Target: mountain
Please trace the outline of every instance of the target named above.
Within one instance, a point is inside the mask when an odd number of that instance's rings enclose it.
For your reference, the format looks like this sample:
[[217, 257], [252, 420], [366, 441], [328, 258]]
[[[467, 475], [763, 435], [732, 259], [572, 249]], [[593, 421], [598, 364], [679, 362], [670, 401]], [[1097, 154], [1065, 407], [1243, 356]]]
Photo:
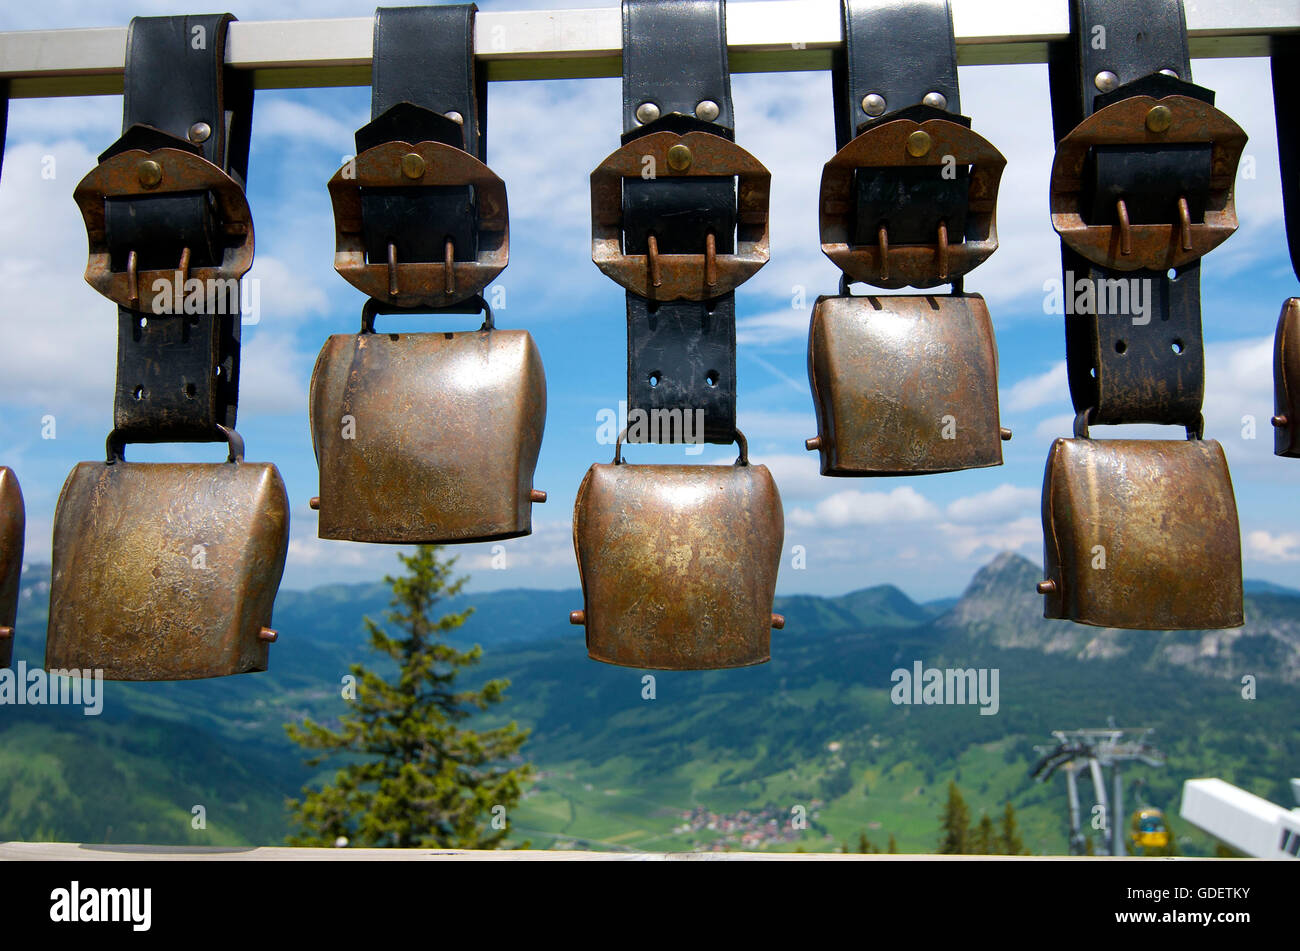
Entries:
[[935, 621], [938, 628], [951, 634], [1003, 647], [1032, 649], [1048, 653], [1061, 653], [1079, 660], [1123, 658], [1145, 670], [1168, 666], [1188, 668], [1210, 676], [1238, 680], [1245, 675], [1300, 684], [1300, 615], [1296, 611], [1300, 593], [1269, 583], [1248, 583], [1244, 600], [1246, 624], [1241, 628], [1203, 631], [1139, 631], [1098, 628], [1045, 619], [1042, 615], [1042, 598], [1034, 590], [1042, 569], [1020, 556], [1004, 552], [977, 572], [957, 604]]
[[[1247, 599], [1247, 627], [1237, 632], [1111, 632], [1042, 619], [1036, 565], [1005, 553], [980, 570], [955, 603], [918, 605], [896, 588], [878, 585], [837, 597], [793, 596], [777, 599], [787, 629], [773, 633], [772, 663], [735, 671], [653, 672], [654, 697], [646, 697], [646, 672], [591, 662], [567, 612], [581, 606], [580, 592], [513, 590], [463, 595], [439, 609], [476, 608], [456, 641], [484, 644], [484, 661], [474, 676], [511, 679], [506, 702], [481, 720], [485, 726], [513, 718], [533, 731], [523, 751], [541, 773], [510, 819], [516, 842], [611, 849], [834, 848], [864, 832], [879, 845], [893, 833], [904, 851], [932, 850], [947, 781], [959, 783], [976, 817], [1015, 802], [1028, 846], [1038, 852], [1064, 852], [1064, 789], [1032, 782], [1028, 775], [1051, 731], [1118, 722], [1152, 727], [1169, 765], [1131, 771], [1147, 780], [1145, 798], [1166, 810], [1184, 852], [1207, 854], [1214, 845], [1175, 816], [1181, 783], [1194, 776], [1216, 775], [1284, 804], [1300, 753], [1300, 688], [1295, 684], [1297, 595], [1254, 589]], [[347, 710], [338, 685], [352, 662], [370, 662], [360, 618], [381, 619], [389, 594], [381, 583], [359, 583], [280, 593], [273, 622], [280, 633], [266, 674], [183, 683], [106, 684], [102, 717], [57, 707], [0, 707], [0, 838], [241, 846], [279, 843], [289, 828], [282, 802], [333, 771], [308, 769], [282, 727], [306, 716], [328, 723]], [[926, 666], [998, 670], [998, 712], [983, 716], [976, 705], [902, 705], [892, 702], [893, 671]], [[26, 568], [15, 657], [39, 666], [49, 569]], [[1244, 700], [1236, 675], [1244, 669], [1261, 677], [1258, 700]], [[788, 821], [794, 806], [807, 810], [808, 829], [795, 831]], [[190, 819], [195, 805], [205, 808], [207, 827], [196, 831]]]

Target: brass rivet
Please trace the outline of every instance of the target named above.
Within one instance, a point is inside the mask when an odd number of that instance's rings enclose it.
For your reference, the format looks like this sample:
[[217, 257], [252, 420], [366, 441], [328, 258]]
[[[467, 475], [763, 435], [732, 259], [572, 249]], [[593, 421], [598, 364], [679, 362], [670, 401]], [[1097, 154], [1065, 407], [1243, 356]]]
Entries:
[[571, 625], [585, 625], [585, 612], [580, 610], [576, 611], [571, 611], [569, 617]]
[[919, 158], [925, 156], [930, 152], [932, 145], [932, 140], [928, 133], [919, 130], [910, 134], [907, 139], [906, 148], [909, 155]]
[[208, 123], [201, 121], [197, 121], [189, 128], [187, 137], [192, 143], [199, 144], [207, 141], [211, 134], [212, 129]]
[[1008, 441], [1012, 439], [1012, 431], [1007, 428], [1000, 428], [1000, 439], [1003, 441]]
[[426, 170], [426, 164], [423, 158], [418, 153], [412, 152], [404, 155], [401, 160], [401, 169], [404, 176], [411, 179], [420, 179], [424, 174]]
[[275, 643], [278, 638], [278, 632], [268, 628], [262, 627], [259, 633], [259, 638], [268, 643]]
[[1168, 130], [1172, 124], [1173, 117], [1169, 107], [1162, 105], [1156, 105], [1149, 110], [1146, 117], [1145, 123], [1148, 130], [1154, 133], [1162, 133]]
[[163, 172], [161, 165], [153, 160], [145, 160], [138, 165], [138, 175], [140, 184], [146, 188], [154, 188], [162, 182]]
[[1042, 595], [1047, 595], [1056, 592], [1057, 588], [1054, 580], [1050, 579], [1039, 582], [1036, 586], [1037, 592]]
[[820, 450], [822, 442], [820, 436], [805, 439], [805, 447], [807, 451]]
[[312, 497], [309, 501], [309, 507], [313, 510], [320, 510], [320, 497]]
[[532, 489], [530, 492], [530, 501], [536, 503], [545, 503], [547, 499], [547, 494], [544, 490]]
[[693, 162], [693, 157], [689, 148], [682, 144], [677, 144], [670, 147], [667, 153], [667, 163], [670, 169], [677, 172], [683, 172], [689, 169]]

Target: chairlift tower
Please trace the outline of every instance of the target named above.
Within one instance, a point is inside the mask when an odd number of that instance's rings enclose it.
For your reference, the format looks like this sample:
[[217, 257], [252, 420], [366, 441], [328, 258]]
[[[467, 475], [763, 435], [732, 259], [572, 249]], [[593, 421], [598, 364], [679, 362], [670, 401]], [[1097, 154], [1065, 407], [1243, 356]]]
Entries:
[[[1037, 781], [1046, 782], [1059, 770], [1064, 770], [1067, 785], [1070, 855], [1085, 854], [1086, 840], [1081, 824], [1078, 772], [1087, 770], [1092, 787], [1095, 804], [1090, 814], [1099, 814], [1102, 855], [1125, 856], [1123, 763], [1138, 762], [1154, 767], [1163, 767], [1165, 760], [1163, 754], [1147, 741], [1153, 728], [1107, 728], [1052, 731], [1056, 745], [1034, 747], [1041, 757], [1031, 774]], [[1107, 768], [1112, 772], [1112, 793], [1108, 802], [1105, 777]]]

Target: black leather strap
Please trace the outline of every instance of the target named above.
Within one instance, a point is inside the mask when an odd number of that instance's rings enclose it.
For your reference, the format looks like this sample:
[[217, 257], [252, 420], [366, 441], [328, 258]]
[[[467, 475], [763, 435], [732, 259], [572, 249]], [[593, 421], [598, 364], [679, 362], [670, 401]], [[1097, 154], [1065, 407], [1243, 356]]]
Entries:
[[[445, 119], [450, 112], [460, 115], [462, 122], [449, 121], [460, 132], [453, 144], [486, 163], [486, 74], [476, 70], [474, 55], [474, 27], [477, 8], [473, 3], [439, 6], [381, 8], [376, 11], [372, 71], [372, 120], [376, 120], [400, 103], [410, 103]], [[405, 141], [442, 141], [436, 136], [422, 135]], [[402, 138], [401, 134], [389, 134], [382, 142]]]
[[[845, 43], [833, 59], [833, 85], [836, 104], [837, 148], [842, 148], [866, 127], [923, 102], [927, 95], [938, 92], [947, 103], [940, 110], [960, 115], [956, 46], [948, 0], [842, 0], [841, 7]], [[882, 109], [869, 114], [862, 105], [867, 96], [879, 96], [883, 101]]]
[[[1093, 264], [1062, 245], [1068, 375], [1074, 408], [1094, 424], [1152, 423], [1181, 425], [1199, 431], [1204, 384], [1198, 261], [1178, 269], [1174, 279], [1159, 271], [1115, 271]], [[1054, 127], [1057, 142], [1093, 112], [1134, 95], [1185, 95], [1212, 103], [1214, 93], [1192, 84], [1182, 0], [1071, 0], [1071, 40], [1049, 52]], [[1116, 199], [1123, 196], [1133, 222], [1175, 221], [1177, 197], [1187, 196], [1194, 221], [1200, 216], [1209, 182], [1209, 148], [1112, 146], [1095, 149], [1087, 172], [1091, 182], [1082, 213], [1090, 224], [1114, 223]], [[1129, 300], [1127, 313], [1099, 312], [1102, 301]], [[1135, 312], [1134, 302], [1144, 301], [1145, 312]], [[1126, 284], [1121, 299], [1114, 282]], [[1092, 313], [1078, 313], [1080, 303]]]
[[[627, 292], [629, 441], [728, 442], [735, 438], [736, 354], [734, 294], [727, 294], [707, 304], [692, 301], [652, 302]], [[659, 427], [641, 439], [633, 426], [632, 410], [647, 412], [647, 424]]]
[[[709, 130], [730, 138], [734, 125], [725, 22], [725, 0], [623, 0], [623, 109], [624, 131], [631, 134], [650, 122], [642, 123], [636, 112], [645, 103], [653, 104], [658, 118], [695, 117], [721, 128]], [[714, 118], [707, 118], [712, 112], [696, 113], [702, 102], [713, 102], [719, 110]]]
[[[732, 442], [736, 428], [735, 293], [727, 293], [711, 301], [651, 302], [630, 292], [627, 296], [629, 422], [638, 410], [654, 425], [641, 432], [629, 425], [628, 441], [683, 441]], [[734, 140], [734, 124], [725, 27], [725, 0], [623, 0], [623, 142], [656, 132], [705, 132]], [[624, 247], [627, 253], [645, 254], [653, 234], [659, 253], [704, 253], [708, 232], [715, 236], [717, 254], [733, 253], [737, 210], [734, 178], [678, 178], [662, 175], [652, 179], [626, 179], [623, 190]], [[703, 415], [703, 433], [694, 423], [700, 410]]]
[[[101, 156], [101, 160], [129, 149], [174, 148], [194, 152], [226, 170], [242, 186], [247, 176], [253, 96], [250, 78], [225, 67], [226, 30], [234, 16], [220, 14], [203, 16], [137, 17], [130, 22], [126, 51], [123, 136]], [[213, 441], [225, 438], [216, 427], [235, 428], [238, 393], [240, 322], [239, 293], [202, 294], [202, 308], [190, 305], [188, 314], [165, 316], [148, 305], [139, 312], [120, 307], [114, 426], [129, 441]], [[215, 209], [206, 193], [109, 199], [106, 218], [108, 240], [115, 267], [124, 269], [129, 252], [136, 251], [141, 268], [179, 267], [183, 249], [189, 249], [191, 266], [212, 266], [222, 257]], [[154, 303], [153, 289], [145, 287], [142, 299]]]
[[1300, 105], [1297, 101], [1300, 96], [1300, 34], [1273, 37], [1271, 59], [1273, 95], [1275, 108], [1285, 222], [1290, 256], [1296, 276], [1300, 280]]
[[[379, 9], [375, 19], [372, 76], [372, 121], [355, 133], [358, 154], [386, 141], [436, 141], [464, 150], [481, 161], [486, 161], [486, 74], [475, 69], [474, 46], [475, 4]], [[435, 186], [419, 188], [365, 188], [361, 193], [363, 231], [368, 261], [386, 261], [390, 244], [394, 247], [398, 262], [444, 261], [446, 241], [451, 240], [456, 261], [472, 261], [478, 256], [478, 207], [474, 189], [469, 186]]]

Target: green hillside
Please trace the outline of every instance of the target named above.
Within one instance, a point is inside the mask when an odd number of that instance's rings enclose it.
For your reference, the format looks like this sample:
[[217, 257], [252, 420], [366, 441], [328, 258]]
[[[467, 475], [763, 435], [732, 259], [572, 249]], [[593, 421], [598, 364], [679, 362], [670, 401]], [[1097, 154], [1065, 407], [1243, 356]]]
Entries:
[[[654, 672], [655, 700], [643, 699], [645, 673], [588, 661], [580, 629], [568, 626], [567, 611], [582, 604], [578, 591], [512, 591], [464, 596], [477, 612], [461, 633], [487, 647], [481, 677], [506, 676], [514, 683], [497, 715], [534, 728], [524, 752], [539, 768], [540, 779], [512, 818], [516, 837], [538, 847], [831, 849], [863, 832], [879, 846], [893, 833], [902, 851], [932, 850], [947, 782], [956, 779], [977, 817], [1015, 802], [1027, 846], [1039, 853], [1065, 851], [1063, 779], [1046, 786], [1029, 781], [1035, 744], [1050, 743], [1050, 730], [1106, 725], [1156, 727], [1153, 739], [1169, 756], [1165, 770], [1133, 769], [1148, 781], [1147, 797], [1170, 815], [1184, 852], [1210, 852], [1213, 844], [1175, 818], [1183, 779], [1214, 774], [1284, 804], [1300, 758], [1300, 687], [1286, 679], [1300, 596], [1270, 588], [1247, 596], [1248, 621], [1219, 670], [1177, 652], [1196, 635], [1168, 641], [1140, 633], [1118, 636], [1099, 660], [1060, 641], [1073, 627], [1035, 617], [1024, 582], [1036, 569], [1023, 560], [1000, 555], [954, 604], [918, 606], [897, 589], [882, 585], [835, 598], [800, 596], [777, 600], [788, 627], [773, 634], [773, 662], [734, 672]], [[242, 845], [279, 843], [288, 829], [282, 802], [311, 778], [282, 726], [305, 715], [328, 720], [345, 710], [339, 686], [349, 662], [365, 658], [360, 615], [380, 616], [387, 598], [383, 585], [363, 584], [280, 594], [274, 622], [280, 633], [267, 674], [186, 683], [107, 684], [102, 717], [52, 707], [0, 707], [0, 838]], [[917, 661], [929, 667], [998, 668], [1000, 710], [983, 717], [976, 706], [899, 706], [890, 702], [891, 671]], [[41, 661], [45, 575], [38, 565], [26, 571], [15, 660]], [[1242, 700], [1238, 672], [1257, 668], [1258, 700]], [[195, 804], [206, 809], [207, 829], [190, 828]], [[795, 806], [807, 811], [807, 829], [790, 828]], [[988, 603], [997, 605], [997, 625], [989, 621]]]

